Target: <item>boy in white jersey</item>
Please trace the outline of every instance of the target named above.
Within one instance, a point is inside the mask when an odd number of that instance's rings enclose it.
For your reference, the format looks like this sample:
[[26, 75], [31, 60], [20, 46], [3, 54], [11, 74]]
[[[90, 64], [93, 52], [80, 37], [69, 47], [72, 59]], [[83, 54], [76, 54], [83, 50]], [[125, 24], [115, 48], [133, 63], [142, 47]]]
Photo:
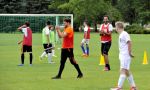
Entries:
[[119, 41], [118, 39], [119, 45], [119, 51], [120, 67], [120, 76], [118, 82], [118, 86], [115, 88], [111, 88], [111, 90], [122, 90], [122, 87], [125, 80], [127, 78], [130, 84], [130, 90], [137, 90], [133, 77], [129, 69], [130, 69], [131, 58], [134, 57], [131, 52], [131, 40], [129, 34], [125, 31], [124, 30], [123, 22], [117, 22], [116, 25], [116, 30], [119, 34]]

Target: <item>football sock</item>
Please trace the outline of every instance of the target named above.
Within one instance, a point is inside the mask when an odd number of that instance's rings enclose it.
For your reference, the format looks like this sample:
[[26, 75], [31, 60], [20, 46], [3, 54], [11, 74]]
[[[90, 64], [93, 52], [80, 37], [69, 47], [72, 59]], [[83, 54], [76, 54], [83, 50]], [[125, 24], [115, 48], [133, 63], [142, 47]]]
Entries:
[[30, 64], [32, 64], [32, 61], [33, 57], [32, 53], [28, 54], [30, 55]]
[[82, 75], [82, 73], [80, 69], [78, 64], [74, 64], [74, 66], [78, 72], [79, 75]]
[[51, 63], [52, 61], [52, 53], [48, 53], [48, 63]]
[[54, 57], [55, 53], [55, 50], [52, 50], [52, 54]]
[[87, 50], [86, 54], [89, 55], [89, 47], [87, 43], [86, 46], [86, 52]]
[[121, 88], [122, 88], [124, 82], [126, 78], [126, 76], [127, 75], [121, 74], [118, 81], [118, 87]]
[[21, 63], [24, 64], [24, 54], [21, 54]]
[[81, 47], [84, 54], [85, 54], [85, 50], [83, 44]]
[[43, 58], [46, 54], [45, 50], [40, 57]]
[[131, 73], [127, 78], [130, 84], [130, 86], [135, 87], [136, 86], [134, 81], [133, 76]]

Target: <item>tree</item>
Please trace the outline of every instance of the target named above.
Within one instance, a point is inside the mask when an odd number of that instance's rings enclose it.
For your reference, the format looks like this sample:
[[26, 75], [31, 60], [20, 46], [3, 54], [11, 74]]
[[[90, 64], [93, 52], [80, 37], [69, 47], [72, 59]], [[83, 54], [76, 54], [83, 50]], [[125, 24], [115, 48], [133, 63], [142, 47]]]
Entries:
[[118, 3], [117, 7], [120, 12], [122, 13], [123, 17], [123, 19], [131, 24], [134, 23], [143, 23], [143, 24], [148, 22], [148, 21], [150, 17], [150, 10], [149, 12], [150, 8], [150, 4], [149, 0], [119, 0]]
[[[93, 0], [95, 1], [91, 0], [71, 0], [67, 3], [65, 3], [59, 6], [58, 5], [58, 9], [60, 9], [66, 12], [67, 13], [73, 13], [74, 15], [74, 19], [76, 23], [77, 21], [78, 25], [78, 26], [85, 20], [87, 20], [92, 23], [93, 23], [94, 27], [95, 27], [95, 31], [97, 30], [96, 26], [97, 22], [102, 21], [103, 16], [106, 15], [110, 16], [110, 18], [115, 19], [116, 19], [116, 20], [121, 18], [121, 16], [117, 9], [113, 8], [110, 3], [104, 2], [104, 0]], [[68, 11], [65, 11], [66, 10]]]

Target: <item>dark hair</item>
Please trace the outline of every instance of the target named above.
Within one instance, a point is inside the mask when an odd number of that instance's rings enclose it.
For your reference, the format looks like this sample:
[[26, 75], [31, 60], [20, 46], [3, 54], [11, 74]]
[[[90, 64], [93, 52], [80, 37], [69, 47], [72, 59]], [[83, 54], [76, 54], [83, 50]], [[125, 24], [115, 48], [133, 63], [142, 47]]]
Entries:
[[90, 26], [89, 22], [86, 20], [83, 22], [85, 23], [89, 26]]
[[64, 22], [71, 23], [71, 19], [67, 18], [63, 20], [66, 21]]
[[50, 25], [51, 24], [50, 21], [47, 21], [47, 25]]
[[109, 21], [109, 16], [107, 15], [105, 15], [103, 16], [108, 18]]
[[28, 28], [30, 25], [30, 23], [29, 22], [25, 22], [25, 24]]

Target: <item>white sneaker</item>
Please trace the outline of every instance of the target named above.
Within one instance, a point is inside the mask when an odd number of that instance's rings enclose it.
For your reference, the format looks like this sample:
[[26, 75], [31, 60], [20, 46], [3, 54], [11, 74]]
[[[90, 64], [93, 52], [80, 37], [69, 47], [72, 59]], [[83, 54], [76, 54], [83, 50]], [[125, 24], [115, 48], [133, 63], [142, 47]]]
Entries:
[[39, 57], [39, 61], [42, 61], [42, 57], [40, 55]]
[[135, 87], [131, 87], [130, 90], [139, 90]]
[[52, 55], [54, 57], [58, 57], [56, 55]]
[[50, 61], [52, 62], [47, 62], [50, 64], [54, 64], [56, 62]]
[[109, 90], [122, 90], [122, 88], [117, 87], [116, 88], [112, 88]]

